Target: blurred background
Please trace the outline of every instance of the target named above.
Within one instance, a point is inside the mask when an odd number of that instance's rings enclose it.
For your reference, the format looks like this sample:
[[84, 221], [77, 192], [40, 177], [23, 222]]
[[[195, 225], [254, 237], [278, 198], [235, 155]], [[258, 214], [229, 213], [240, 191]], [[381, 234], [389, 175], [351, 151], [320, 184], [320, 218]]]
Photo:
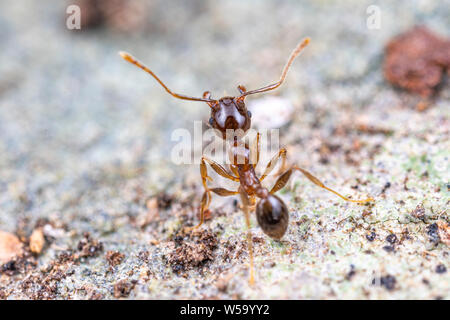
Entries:
[[[174, 165], [170, 160], [172, 130], [185, 127], [192, 132], [194, 120], [208, 121], [209, 107], [202, 103], [177, 100], [168, 95], [151, 77], [119, 58], [118, 50], [128, 51], [145, 63], [174, 91], [196, 96], [209, 89], [214, 97], [237, 94], [237, 85], [242, 84], [249, 89], [261, 87], [276, 80], [290, 52], [303, 37], [311, 36], [311, 43], [293, 65], [283, 86], [271, 94], [290, 106], [288, 119], [281, 123], [281, 142], [291, 147], [291, 159], [327, 178], [336, 186], [345, 185], [344, 193], [351, 191], [350, 186], [368, 178], [372, 183], [357, 191], [358, 195], [372, 193], [379, 194], [387, 182], [403, 181], [411, 149], [414, 154], [429, 154], [442, 167], [447, 162], [449, 87], [445, 81], [436, 95], [428, 99], [391, 87], [383, 77], [382, 66], [385, 46], [393, 37], [420, 24], [445, 38], [450, 36], [450, 7], [443, 1], [274, 1], [201, 1], [125, 0], [43, 1], [0, 1], [0, 171], [0, 229], [14, 233], [22, 227], [28, 234], [39, 219], [56, 220], [77, 234], [89, 231], [127, 251], [128, 239], [141, 237], [128, 230], [129, 217], [139, 217], [145, 202], [135, 200], [138, 188], [147, 198], [159, 194], [173, 194], [177, 201], [184, 198], [195, 210], [200, 196], [200, 182], [197, 165]], [[74, 4], [81, 8], [81, 30], [67, 28], [68, 6]], [[380, 9], [380, 28], [368, 28], [371, 4]], [[430, 173], [434, 185], [445, 187], [448, 177], [440, 173]], [[256, 106], [264, 101], [265, 96], [253, 96], [247, 102]], [[417, 110], [420, 103], [432, 106], [423, 112]], [[110, 223], [112, 230], [122, 230], [116, 235], [105, 230]], [[329, 196], [314, 189], [323, 201]], [[385, 152], [381, 158], [373, 157], [378, 152]], [[189, 213], [191, 221], [196, 221], [195, 214]], [[70, 240], [60, 240], [70, 246]]]

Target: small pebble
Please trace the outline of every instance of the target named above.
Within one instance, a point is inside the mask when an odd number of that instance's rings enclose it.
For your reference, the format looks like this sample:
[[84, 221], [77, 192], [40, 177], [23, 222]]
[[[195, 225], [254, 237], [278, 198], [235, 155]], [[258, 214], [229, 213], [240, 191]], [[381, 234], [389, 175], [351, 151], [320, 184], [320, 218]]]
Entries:
[[45, 242], [44, 236], [42, 228], [36, 228], [32, 233], [30, 237], [29, 244], [30, 249], [33, 253], [38, 254], [41, 252], [44, 246]]
[[23, 245], [17, 237], [13, 234], [8, 232], [0, 231], [0, 264], [4, 264], [10, 261], [14, 258], [21, 255], [23, 252]]

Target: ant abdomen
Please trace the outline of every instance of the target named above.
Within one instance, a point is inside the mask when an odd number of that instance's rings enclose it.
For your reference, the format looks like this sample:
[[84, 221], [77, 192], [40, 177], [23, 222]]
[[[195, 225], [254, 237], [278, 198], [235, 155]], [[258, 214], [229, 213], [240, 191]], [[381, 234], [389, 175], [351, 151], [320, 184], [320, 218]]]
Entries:
[[272, 238], [277, 240], [283, 237], [287, 229], [288, 225], [289, 218], [288, 211], [287, 207], [281, 199], [275, 195], [269, 194], [266, 198], [262, 198], [258, 203], [256, 207], [256, 214], [258, 223], [264, 232], [266, 234]]

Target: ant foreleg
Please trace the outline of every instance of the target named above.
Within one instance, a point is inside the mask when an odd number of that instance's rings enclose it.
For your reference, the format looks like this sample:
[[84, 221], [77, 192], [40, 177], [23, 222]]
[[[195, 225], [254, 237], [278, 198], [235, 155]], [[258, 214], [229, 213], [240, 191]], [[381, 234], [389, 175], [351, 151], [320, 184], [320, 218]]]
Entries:
[[207, 162], [215, 172], [224, 177], [233, 181], [238, 181], [240, 179], [228, 173], [226, 169], [214, 161], [207, 158], [203, 156], [201, 160], [200, 167], [200, 172], [204, 189], [204, 191], [201, 202], [200, 215], [200, 222], [196, 226], [188, 228], [188, 231], [199, 228], [203, 224], [204, 220], [204, 213], [208, 208], [210, 204], [211, 200], [211, 191], [219, 195], [224, 196], [237, 194], [239, 192], [230, 191], [226, 189], [222, 188], [214, 188], [210, 189], [207, 184], [208, 179], [212, 183], [212, 178], [208, 174], [206, 164]]
[[234, 176], [228, 172], [225, 168], [216, 162], [207, 158], [203, 156], [201, 161], [204, 165], [205, 163], [205, 161], [209, 164], [214, 171], [223, 177], [224, 177], [233, 181], [239, 182], [239, 178], [236, 176]]
[[278, 162], [280, 158], [282, 159], [282, 163], [278, 172], [278, 174], [284, 169], [286, 161], [286, 154], [287, 152], [285, 148], [281, 148], [277, 154], [269, 161], [263, 174], [260, 179], [260, 181], [264, 180], [272, 171]]

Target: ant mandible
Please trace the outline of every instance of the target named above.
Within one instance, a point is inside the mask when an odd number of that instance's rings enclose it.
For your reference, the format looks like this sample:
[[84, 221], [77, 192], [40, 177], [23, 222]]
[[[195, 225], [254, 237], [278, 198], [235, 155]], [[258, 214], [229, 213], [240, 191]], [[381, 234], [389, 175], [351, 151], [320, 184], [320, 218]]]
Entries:
[[[250, 209], [255, 205], [256, 197], [260, 199], [256, 206], [256, 215], [258, 223], [266, 235], [277, 240], [281, 239], [287, 230], [289, 217], [286, 205], [275, 193], [285, 186], [294, 170], [299, 171], [316, 185], [333, 193], [346, 201], [358, 203], [363, 203], [373, 201], [370, 197], [363, 200], [355, 200], [347, 198], [336, 191], [324, 185], [320, 180], [304, 169], [294, 165], [279, 176], [275, 184], [270, 191], [260, 183], [270, 174], [281, 158], [282, 162], [281, 168], [283, 168], [286, 160], [286, 149], [282, 148], [268, 163], [262, 176], [258, 177], [254, 170], [258, 163], [260, 150], [258, 133], [256, 139], [257, 148], [256, 153], [256, 164], [250, 160], [250, 151], [247, 143], [242, 143], [241, 137], [249, 130], [251, 123], [251, 114], [245, 106], [244, 99], [249, 95], [266, 92], [278, 88], [284, 81], [287, 73], [293, 61], [310, 42], [310, 38], [305, 38], [292, 52], [277, 82], [255, 90], [247, 91], [243, 85], [237, 86], [241, 96], [235, 97], [223, 97], [217, 100], [212, 98], [209, 91], [205, 91], [202, 98], [192, 97], [176, 93], [169, 89], [150, 69], [126, 52], [119, 52], [120, 56], [127, 61], [135, 65], [150, 74], [172, 96], [179, 99], [185, 100], [206, 102], [211, 109], [210, 125], [219, 132], [223, 139], [229, 142], [231, 147], [231, 158], [230, 171], [214, 161], [202, 156], [200, 170], [204, 191], [201, 202], [200, 215], [200, 222], [193, 229], [200, 227], [204, 221], [204, 214], [211, 202], [211, 192], [221, 196], [230, 196], [239, 194], [242, 201], [247, 228], [247, 238], [250, 262], [250, 284], [254, 284], [253, 258], [252, 237], [250, 227]], [[206, 181], [213, 181], [208, 175], [206, 163], [219, 175], [230, 180], [241, 183], [237, 191], [233, 191], [222, 188], [209, 188]], [[229, 130], [242, 133], [229, 135]]]

